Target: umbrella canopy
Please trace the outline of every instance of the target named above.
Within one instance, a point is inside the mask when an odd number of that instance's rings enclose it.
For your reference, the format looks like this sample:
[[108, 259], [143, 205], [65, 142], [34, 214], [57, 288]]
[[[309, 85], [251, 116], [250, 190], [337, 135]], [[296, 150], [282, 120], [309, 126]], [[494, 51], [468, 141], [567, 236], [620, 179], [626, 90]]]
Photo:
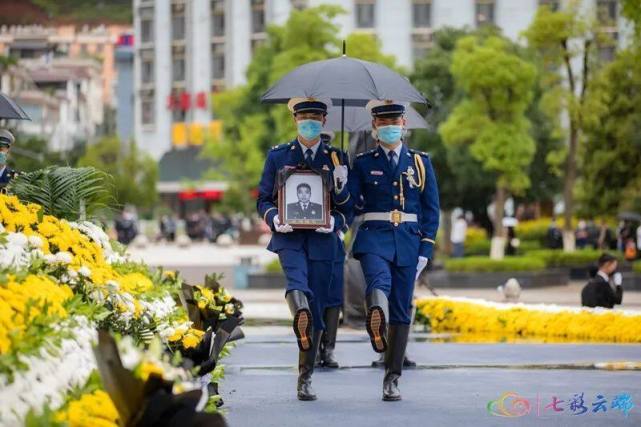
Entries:
[[633, 212], [622, 212], [618, 215], [618, 219], [622, 220], [633, 221], [641, 222], [641, 214]]
[[286, 103], [290, 98], [297, 97], [332, 98], [334, 105], [340, 105], [343, 100], [346, 106], [363, 106], [371, 99], [389, 99], [406, 102], [430, 104], [411, 84], [408, 79], [385, 66], [378, 64], [348, 57], [344, 55], [337, 58], [313, 62], [300, 66], [283, 77], [261, 97], [261, 101], [268, 103]]
[[21, 107], [16, 104], [13, 100], [6, 95], [0, 92], [0, 119], [31, 120], [29, 116], [23, 111]]
[[[344, 108], [344, 129], [349, 132], [368, 131], [372, 129], [371, 123], [372, 118], [365, 108], [349, 106]], [[429, 126], [423, 117], [409, 105], [406, 109], [407, 129], [427, 129]], [[324, 128], [328, 130], [337, 131], [341, 131], [341, 107], [334, 106], [328, 109], [327, 121]]]

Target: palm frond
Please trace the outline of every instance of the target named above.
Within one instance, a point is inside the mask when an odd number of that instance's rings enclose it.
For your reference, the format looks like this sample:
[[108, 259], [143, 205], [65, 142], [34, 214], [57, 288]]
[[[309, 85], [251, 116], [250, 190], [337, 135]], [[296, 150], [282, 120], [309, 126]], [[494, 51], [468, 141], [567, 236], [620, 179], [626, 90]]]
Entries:
[[8, 191], [18, 196], [21, 200], [40, 204], [43, 208], [44, 214], [48, 214], [74, 221], [80, 219], [92, 218], [98, 211], [111, 208], [115, 202], [112, 195], [113, 181], [111, 176], [92, 167], [73, 168], [52, 166], [44, 169], [22, 174], [16, 177], [8, 187]]

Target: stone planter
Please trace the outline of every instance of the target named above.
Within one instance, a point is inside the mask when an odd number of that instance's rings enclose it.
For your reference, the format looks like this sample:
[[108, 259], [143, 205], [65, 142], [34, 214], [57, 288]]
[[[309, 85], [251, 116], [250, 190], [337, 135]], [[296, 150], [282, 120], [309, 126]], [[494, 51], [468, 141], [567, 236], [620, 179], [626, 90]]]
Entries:
[[247, 288], [252, 289], [280, 289], [285, 290], [287, 284], [286, 279], [283, 273], [249, 273], [247, 281]]
[[568, 284], [570, 280], [568, 269], [549, 269], [551, 270], [537, 271], [495, 272], [449, 272], [444, 270], [428, 272], [428, 279], [431, 285], [436, 288], [495, 288], [500, 285], [504, 285], [509, 278], [516, 278], [523, 289], [540, 288], [550, 286], [563, 286]]
[[[636, 291], [641, 291], [641, 273], [631, 272], [622, 272], [623, 278], [623, 288], [625, 292], [625, 290]], [[625, 301], [625, 293], [624, 295], [624, 303]]]

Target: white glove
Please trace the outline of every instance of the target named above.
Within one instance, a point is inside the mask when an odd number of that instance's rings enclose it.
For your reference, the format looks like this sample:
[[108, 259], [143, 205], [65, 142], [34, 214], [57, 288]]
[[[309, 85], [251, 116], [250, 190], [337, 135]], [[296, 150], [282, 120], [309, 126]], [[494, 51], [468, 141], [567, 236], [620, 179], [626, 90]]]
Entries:
[[428, 261], [428, 258], [421, 256], [419, 256], [418, 261], [415, 280], [416, 281], [423, 270], [427, 265]]
[[613, 276], [613, 283], [617, 286], [623, 285], [622, 284], [622, 275], [620, 272], [616, 272]]
[[346, 165], [337, 165], [333, 171], [333, 175], [335, 187], [338, 191], [342, 191], [342, 190], [347, 183], [348, 177], [348, 169]]
[[330, 224], [329, 228], [318, 228], [314, 231], [321, 233], [326, 233], [324, 234], [331, 233], [334, 231], [335, 220], [333, 216], [330, 216]]
[[283, 233], [288, 233], [293, 231], [293, 229], [291, 225], [287, 224], [282, 224], [281, 226], [280, 220], [278, 215], [275, 215], [273, 221], [276, 232]]

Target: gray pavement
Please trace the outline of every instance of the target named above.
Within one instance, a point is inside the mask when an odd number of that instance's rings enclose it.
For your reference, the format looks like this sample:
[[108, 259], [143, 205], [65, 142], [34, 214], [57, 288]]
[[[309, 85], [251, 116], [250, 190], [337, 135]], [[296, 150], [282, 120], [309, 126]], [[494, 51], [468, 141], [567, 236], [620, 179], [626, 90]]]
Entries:
[[[589, 368], [596, 363], [611, 361], [641, 361], [641, 345], [585, 344], [484, 344], [434, 343], [431, 339], [444, 337], [413, 333], [409, 348], [410, 354], [418, 362], [418, 369], [405, 370], [400, 382], [403, 402], [381, 402], [382, 370], [370, 368], [369, 363], [376, 358], [364, 333], [349, 329], [340, 329], [337, 356], [343, 368], [337, 370], [318, 369], [312, 381], [320, 400], [313, 402], [298, 402], [295, 397], [296, 377], [296, 347], [293, 335], [286, 327], [245, 327], [247, 338], [240, 342], [225, 361], [226, 376], [221, 389], [225, 401], [226, 415], [230, 426], [348, 426], [395, 425], [412, 426], [487, 425], [564, 426], [641, 425], [641, 371], [607, 371]], [[530, 412], [520, 417], [507, 418], [488, 414], [487, 403], [512, 390], [529, 401]], [[629, 393], [635, 406], [627, 418], [608, 404], [606, 413], [591, 413], [596, 394], [602, 394], [609, 403], [616, 394]], [[589, 411], [582, 415], [573, 415], [566, 404], [575, 393], [584, 393], [585, 404]], [[552, 396], [565, 400], [564, 412], [554, 413], [544, 407], [551, 402]]]

